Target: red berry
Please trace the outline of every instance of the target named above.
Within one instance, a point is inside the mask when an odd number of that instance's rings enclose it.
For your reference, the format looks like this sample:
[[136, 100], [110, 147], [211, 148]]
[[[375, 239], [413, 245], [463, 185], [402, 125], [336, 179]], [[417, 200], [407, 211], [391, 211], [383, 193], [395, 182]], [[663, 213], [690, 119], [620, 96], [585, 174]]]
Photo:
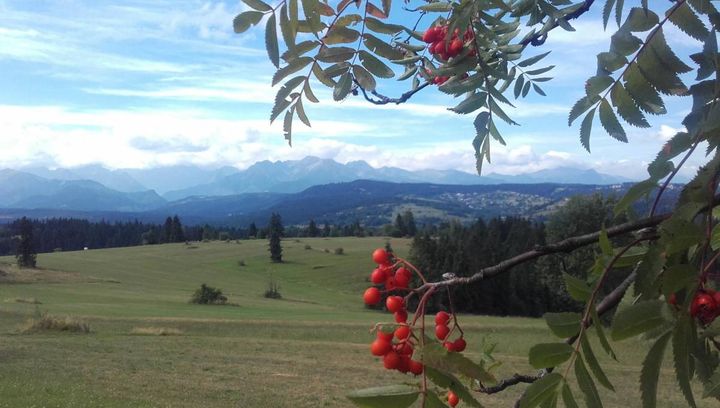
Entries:
[[443, 340], [445, 340], [448, 335], [450, 331], [450, 329], [445, 325], [437, 325], [435, 329], [435, 333], [438, 339], [442, 341]]
[[720, 292], [716, 292], [712, 295], [713, 297], [714, 302], [715, 300], [716, 308], [720, 308]]
[[392, 344], [388, 341], [379, 338], [371, 343], [371, 354], [378, 356], [383, 356], [392, 350]]
[[697, 294], [693, 300], [690, 312], [693, 317], [697, 316], [702, 313], [714, 312], [716, 305], [713, 297], [703, 292]]
[[380, 291], [376, 288], [374, 287], [370, 287], [365, 291], [363, 296], [364, 302], [367, 305], [375, 305], [379, 303], [381, 299], [381, 295]]
[[455, 351], [460, 352], [464, 351], [466, 347], [466, 342], [462, 337], [457, 339], [456, 339], [453, 344], [455, 346], [453, 347]]
[[400, 326], [395, 330], [394, 335], [398, 340], [403, 340], [407, 338], [410, 334], [410, 330], [409, 326]]
[[446, 49], [446, 45], [444, 40], [441, 40], [434, 43], [432, 52], [435, 54], [442, 54], [447, 52]]
[[395, 369], [399, 367], [400, 363], [400, 357], [396, 352], [392, 351], [389, 351], [383, 358], [383, 364], [386, 369]]
[[407, 288], [412, 277], [411, 272], [405, 268], [401, 267], [396, 272], [394, 277], [396, 286], [400, 288]]
[[441, 311], [436, 314], [435, 319], [435, 324], [438, 325], [447, 325], [451, 317], [447, 312]]
[[412, 346], [408, 341], [404, 341], [396, 345], [395, 351], [400, 354], [403, 355], [412, 355], [414, 350]]
[[385, 282], [385, 288], [389, 291], [395, 290], [396, 288], [395, 278], [392, 276], [388, 276]]
[[399, 311], [403, 309], [404, 305], [404, 301], [402, 297], [398, 296], [389, 296], [386, 300], [386, 307], [389, 312], [394, 313]]
[[452, 352], [456, 351], [454, 347], [454, 342], [444, 341], [443, 344], [447, 351]]
[[377, 333], [377, 339], [382, 339], [388, 342], [392, 342], [392, 341], [394, 337], [394, 332], [384, 332], [380, 330], [378, 330]]
[[450, 44], [448, 48], [448, 54], [452, 56], [455, 56], [459, 55], [463, 48], [463, 42], [459, 39], [455, 38]]
[[385, 282], [387, 277], [386, 273], [383, 269], [377, 268], [371, 273], [370, 279], [373, 284], [381, 284]]
[[377, 264], [380, 265], [387, 264], [389, 260], [389, 255], [385, 249], [379, 248], [373, 252], [372, 257], [373, 261]]
[[416, 376], [422, 374], [423, 370], [423, 364], [419, 362], [414, 360], [410, 360], [409, 365], [409, 371]]
[[407, 311], [403, 310], [401, 310], [399, 311], [394, 313], [395, 321], [398, 323], [406, 323], [407, 321], [408, 315]]
[[451, 407], [455, 407], [459, 402], [459, 398], [453, 391], [449, 391], [447, 396], [448, 402], [448, 403]]
[[668, 303], [671, 305], [677, 305], [677, 298], [676, 293], [671, 293], [668, 299]]
[[423, 36], [422, 40], [427, 43], [431, 43], [437, 40], [440, 35], [442, 35], [440, 30], [439, 27], [430, 27], [423, 35]]
[[410, 363], [411, 359], [410, 356], [406, 355], [400, 355], [400, 362], [397, 368], [399, 372], [406, 373], [409, 371], [410, 367]]

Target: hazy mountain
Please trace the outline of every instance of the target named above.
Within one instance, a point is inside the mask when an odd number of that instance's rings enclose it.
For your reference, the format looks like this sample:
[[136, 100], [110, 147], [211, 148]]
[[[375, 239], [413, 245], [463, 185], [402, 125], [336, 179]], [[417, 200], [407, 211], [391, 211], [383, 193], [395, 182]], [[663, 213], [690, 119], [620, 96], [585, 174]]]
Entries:
[[0, 206], [7, 208], [42, 209], [64, 209], [82, 211], [145, 211], [165, 205], [166, 201], [153, 191], [123, 192], [111, 189], [95, 181], [85, 180], [69, 180], [47, 179], [33, 174], [6, 169], [0, 171]]
[[24, 171], [47, 179], [66, 180], [91, 180], [99, 183], [111, 189], [123, 192], [138, 192], [148, 190], [148, 188], [139, 182], [123, 170], [111, 170], [99, 165], [89, 165], [65, 169], [65, 168], [50, 169], [42, 167], [32, 167], [20, 169]]
[[193, 186], [206, 184], [215, 182], [227, 176], [238, 172], [238, 169], [228, 166], [217, 168], [208, 168], [191, 165], [176, 165], [171, 166], [142, 169], [125, 169], [124, 171], [146, 187], [154, 190], [163, 195], [169, 191], [185, 189]]
[[487, 176], [498, 179], [505, 183], [521, 183], [525, 184], [536, 183], [556, 183], [585, 184], [604, 185], [631, 182], [632, 180], [627, 178], [599, 173], [592, 169], [580, 169], [569, 167], [558, 167], [558, 168], [542, 170], [535, 172], [511, 176], [492, 173]]

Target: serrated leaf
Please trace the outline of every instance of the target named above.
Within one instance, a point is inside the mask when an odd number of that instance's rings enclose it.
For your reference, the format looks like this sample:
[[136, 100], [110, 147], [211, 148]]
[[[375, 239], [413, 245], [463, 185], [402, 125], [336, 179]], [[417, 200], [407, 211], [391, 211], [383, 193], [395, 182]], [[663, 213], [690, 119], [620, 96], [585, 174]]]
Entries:
[[482, 407], [465, 385], [458, 378], [451, 374], [437, 370], [431, 367], [425, 366], [424, 369], [428, 379], [441, 388], [452, 390], [464, 403], [474, 407], [480, 408]]
[[[622, 19], [622, 13], [624, 2], [624, 0], [617, 0], [615, 11], [616, 23], [618, 27], [621, 25]], [[643, 9], [647, 9], [646, 7]]]
[[347, 398], [351, 400], [357, 406], [363, 408], [385, 408], [389, 407], [406, 408], [413, 404], [417, 399], [420, 393], [416, 387], [412, 387], [405, 385], [390, 385], [388, 386], [375, 387], [354, 391], [347, 395]]
[[284, 139], [288, 142], [289, 146], [292, 146], [292, 124], [294, 111], [293, 107], [286, 112], [283, 123], [283, 129]]
[[640, 386], [643, 408], [655, 408], [657, 399], [657, 388], [661, 366], [667, 344], [671, 337], [671, 332], [668, 332], [659, 338], [650, 349], [643, 362], [640, 378]]
[[403, 53], [394, 48], [389, 44], [370, 34], [367, 33], [363, 34], [364, 42], [365, 46], [373, 53], [388, 59], [391, 60], [398, 60], [403, 58]]
[[670, 21], [681, 30], [690, 36], [700, 41], [704, 41], [707, 37], [709, 32], [707, 28], [704, 24], [688, 5], [687, 3], [683, 3], [673, 9], [671, 14], [669, 9], [666, 15]]
[[242, 0], [243, 2], [251, 8], [258, 11], [262, 12], [266, 12], [271, 11], [273, 10], [271, 6], [264, 2], [260, 0]]
[[546, 401], [556, 398], [562, 384], [564, 384], [563, 377], [559, 374], [555, 372], [548, 374], [531, 384], [525, 391], [520, 401], [519, 408], [532, 408], [538, 406]]
[[561, 338], [567, 338], [576, 335], [580, 330], [581, 314], [572, 312], [561, 312], [559, 313], [545, 313], [543, 316], [548, 326], [555, 335]]
[[346, 61], [352, 58], [355, 53], [355, 49], [348, 47], [341, 46], [337, 47], [323, 47], [317, 55], [317, 59], [323, 62], [332, 63], [336, 63]]
[[569, 293], [572, 298], [578, 301], [585, 302], [589, 300], [592, 290], [588, 284], [585, 281], [575, 277], [566, 273], [563, 273], [563, 276], [567, 292]]
[[450, 3], [438, 1], [438, 2], [429, 3], [421, 6], [417, 9], [424, 11], [429, 12], [446, 12], [452, 10], [452, 4]]
[[542, 96], [546, 96], [546, 94], [542, 89], [541, 87], [534, 83], [532, 85], [536, 93]]
[[692, 376], [690, 367], [691, 359], [690, 350], [693, 343], [694, 331], [693, 323], [689, 315], [684, 314], [679, 317], [676, 323], [672, 335], [673, 358], [676, 376], [678, 383], [689, 406], [695, 408], [696, 406], [690, 381]]
[[551, 70], [556, 66], [552, 65], [551, 65], [546, 67], [533, 70], [530, 70], [525, 72], [526, 74], [531, 76], [540, 75], [547, 72]]
[[456, 106], [452, 108], [448, 108], [449, 110], [459, 114], [466, 114], [471, 113], [482, 107], [486, 105], [487, 98], [487, 94], [484, 92], [479, 92], [471, 95]]
[[399, 25], [385, 23], [377, 19], [370, 17], [366, 17], [365, 22], [367, 28], [377, 33], [392, 35], [401, 32], [405, 28]]
[[650, 10], [646, 10], [638, 7], [633, 7], [630, 11], [625, 21], [620, 29], [633, 32], [642, 32], [650, 30], [659, 23], [658, 15]]
[[621, 68], [627, 64], [627, 59], [625, 56], [611, 52], [602, 52], [597, 55], [598, 67], [607, 72], [611, 73]]
[[579, 99], [574, 105], [571, 110], [569, 114], [568, 121], [568, 125], [572, 125], [575, 119], [576, 119], [583, 113], [589, 109], [594, 105], [601, 99], [596, 95], [591, 97], [585, 96]]
[[288, 76], [304, 68], [308, 65], [314, 61], [312, 57], [301, 57], [293, 60], [286, 66], [276, 71], [272, 79], [272, 86], [274, 86]]
[[668, 320], [666, 306], [662, 300], [651, 300], [634, 304], [620, 310], [616, 314], [613, 320], [612, 325], [611, 338], [615, 341], [626, 339], [643, 333], [665, 324]]
[[363, 67], [358, 65], [353, 65], [353, 73], [355, 78], [362, 88], [363, 87], [366, 91], [371, 91], [375, 90], [376, 86], [376, 82], [373, 76]]
[[697, 268], [686, 264], [675, 264], [666, 268], [662, 276], [662, 289], [663, 293], [666, 297], [683, 289], [693, 289], [695, 285], [693, 285], [697, 279]]
[[306, 126], [311, 127], [311, 125], [309, 120], [304, 110], [301, 97], [300, 99], [299, 97], [297, 102], [294, 106], [298, 117]]
[[692, 246], [700, 243], [704, 238], [704, 232], [700, 226], [690, 221], [682, 219], [672, 218], [661, 224], [660, 228], [663, 235], [663, 241], [666, 245], [666, 254], [669, 255], [681, 252]]
[[574, 366], [576, 378], [580, 389], [584, 395], [587, 408], [602, 408], [602, 403], [595, 384], [586, 368], [582, 358], [576, 358]]
[[703, 398], [716, 398], [720, 397], [720, 370], [716, 370], [716, 371], [711, 377], [708, 382], [705, 383]]
[[607, 75], [600, 75], [589, 78], [586, 82], [585, 85], [585, 91], [588, 96], [597, 95], [606, 89], [614, 83], [614, 79]]
[[606, 2], [603, 9], [603, 24], [604, 28], [607, 28], [607, 24], [610, 18], [613, 8], [615, 4], [615, 0], [606, 0]]
[[349, 93], [351, 89], [352, 83], [352, 77], [348, 71], [341, 76], [336, 85], [333, 91], [333, 100], [338, 101], [343, 100]]
[[331, 45], [343, 43], [352, 43], [358, 40], [360, 36], [360, 32], [356, 30], [341, 26], [334, 26], [326, 35], [324, 42], [327, 45]]
[[488, 98], [488, 106], [492, 113], [496, 115], [501, 119], [507, 123], [511, 125], [519, 125], [509, 117], [500, 107], [495, 101], [495, 98]]
[[313, 103], [319, 103], [319, 101], [312, 91], [309, 80], [308, 82], [307, 80], [304, 86], [303, 91], [307, 99]]
[[538, 62], [548, 55], [552, 51], [548, 51], [548, 52], [543, 53], [526, 59], [516, 64], [519, 66], [522, 67], [530, 66]]
[[250, 27], [258, 24], [262, 18], [264, 14], [262, 12], [254, 11], [248, 11], [239, 14], [234, 18], [233, 23], [233, 28], [235, 33], [242, 33], [248, 30]]
[[611, 36], [611, 41], [610, 52], [624, 56], [628, 56], [634, 54], [643, 44], [642, 40], [625, 31], [620, 30]]
[[302, 6], [305, 17], [308, 25], [313, 32], [319, 32], [324, 28], [321, 24], [320, 13], [320, 4], [319, 0], [302, 0]]
[[[580, 338], [582, 350], [583, 355], [587, 364], [597, 380], [602, 385], [606, 388], [612, 391], [616, 391], [600, 365], [592, 349], [586, 334]], [[596, 324], [603, 324], [600, 322], [596, 322]]]
[[394, 76], [394, 72], [386, 65], [380, 60], [368, 52], [364, 50], [360, 50], [359, 53], [360, 60], [363, 66], [370, 72], [374, 75], [381, 78], [391, 78]]
[[574, 396], [573, 395], [572, 391], [566, 382], [564, 382], [561, 391], [562, 398], [566, 408], [579, 408]]
[[583, 147], [590, 153], [590, 144], [589, 144], [591, 133], [592, 126], [595, 112], [596, 112], [596, 108], [592, 108], [594, 109], [590, 110], [581, 123], [580, 130], [580, 140]]
[[495, 378], [483, 367], [475, 363], [460, 353], [449, 352], [438, 343], [431, 342], [422, 349], [422, 361], [425, 365], [447, 373], [460, 373], [467, 377], [479, 380], [483, 382], [496, 382]]
[[612, 359], [617, 360], [616, 356], [605, 334], [602, 321], [598, 315], [596, 310], [593, 306], [591, 309], [591, 316], [594, 323], [595, 321], [594, 327], [598, 338], [603, 349]]
[[632, 64], [627, 70], [624, 75], [625, 83], [625, 88], [635, 101], [639, 108], [645, 112], [657, 115], [667, 113], [664, 104], [658, 93], [648, 82], [636, 64]]
[[643, 196], [648, 196], [657, 186], [657, 181], [650, 179], [634, 184], [616, 204], [614, 210], [615, 215], [618, 215], [624, 212], [634, 203]]
[[529, 363], [535, 368], [540, 369], [558, 366], [569, 359], [573, 353], [573, 348], [569, 345], [565, 343], [541, 343], [532, 346], [529, 352]]
[[619, 141], [627, 143], [627, 138], [624, 130], [607, 100], [603, 99], [600, 104], [599, 113], [600, 121], [602, 125], [611, 137], [612, 137]]
[[276, 18], [274, 13], [272, 13], [269, 18], [266, 24], [265, 39], [265, 43], [268, 56], [271, 61], [275, 67], [279, 67], [279, 50], [276, 27]]
[[646, 128], [651, 127], [644, 116], [622, 84], [618, 82], [616, 83], [611, 92], [611, 101], [617, 110], [619, 115], [629, 124], [637, 127]]

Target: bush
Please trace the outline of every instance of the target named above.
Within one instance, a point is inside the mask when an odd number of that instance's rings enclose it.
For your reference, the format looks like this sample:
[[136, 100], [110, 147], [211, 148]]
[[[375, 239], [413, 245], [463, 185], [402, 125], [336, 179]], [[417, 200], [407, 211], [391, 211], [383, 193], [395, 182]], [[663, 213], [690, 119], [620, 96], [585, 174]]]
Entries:
[[130, 333], [136, 335], [150, 335], [161, 336], [180, 335], [184, 333], [180, 330], [175, 328], [157, 327], [134, 327]]
[[312, 249], [311, 245], [307, 244], [304, 247], [305, 250], [310, 250]]
[[334, 254], [337, 255], [344, 255], [344, 249], [341, 247], [334, 249]]
[[206, 304], [221, 305], [227, 303], [227, 297], [223, 295], [221, 290], [216, 288], [210, 287], [203, 283], [200, 288], [195, 291], [191, 298], [190, 303], [199, 304]]
[[330, 250], [326, 248], [323, 250], [325, 253], [330, 253]]
[[58, 331], [65, 332], [90, 333], [91, 330], [89, 324], [74, 318], [68, 316], [62, 317], [53, 316], [46, 313], [40, 313], [38, 312], [35, 317], [29, 319], [20, 327], [20, 332], [24, 334], [35, 333], [43, 331]]
[[268, 286], [264, 294], [265, 299], [266, 298], [275, 299], [281, 299], [282, 297], [283, 296], [279, 293], [280, 288], [279, 284], [275, 281], [271, 277], [268, 283]]
[[246, 266], [246, 263], [244, 259], [243, 260], [239, 260], [238, 262], [238, 266], [242, 267]]

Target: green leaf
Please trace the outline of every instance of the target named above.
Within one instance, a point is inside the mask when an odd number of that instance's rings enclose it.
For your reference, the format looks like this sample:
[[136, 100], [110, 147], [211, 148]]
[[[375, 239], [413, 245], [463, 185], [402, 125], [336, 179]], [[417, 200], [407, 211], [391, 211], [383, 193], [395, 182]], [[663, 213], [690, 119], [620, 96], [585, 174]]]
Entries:
[[382, 57], [386, 58], [390, 60], [398, 60], [403, 58], [403, 53], [399, 51], [387, 43], [372, 35], [367, 33], [363, 35], [365, 46], [372, 52]]
[[643, 333], [665, 324], [669, 320], [667, 316], [669, 312], [663, 301], [659, 300], [651, 300], [638, 303], [619, 310], [614, 317], [612, 325], [611, 338], [615, 341], [626, 339]]
[[[588, 339], [586, 335], [580, 338], [581, 345], [584, 357], [587, 364], [597, 380], [606, 388], [612, 391], [615, 391], [615, 389], [600, 365], [592, 349]], [[596, 324], [603, 324], [599, 320]]]
[[500, 107], [495, 101], [495, 98], [488, 98], [488, 105], [491, 112], [507, 123], [511, 125], [519, 125], [510, 118]]
[[598, 67], [607, 72], [611, 73], [625, 66], [628, 62], [626, 57], [622, 55], [617, 54], [613, 52], [603, 52], [597, 55]]
[[417, 399], [420, 393], [417, 388], [404, 385], [391, 385], [387, 386], [376, 387], [353, 391], [346, 396], [357, 406], [363, 408], [385, 408], [389, 407], [406, 408], [413, 404]]
[[260, 0], [242, 0], [243, 2], [253, 9], [262, 12], [266, 12], [271, 11], [273, 10], [271, 6], [264, 2]]
[[566, 408], [579, 408], [579, 407], [573, 395], [572, 391], [566, 382], [563, 382], [561, 393], [562, 394], [562, 398]]
[[696, 408], [696, 406], [691, 385], [691, 356], [690, 352], [694, 339], [695, 329], [692, 321], [689, 315], [682, 314], [677, 321], [672, 335], [673, 355], [674, 366], [678, 383], [690, 407]]
[[669, 296], [673, 293], [680, 291], [685, 288], [692, 289], [696, 286], [697, 276], [697, 268], [687, 264], [673, 264], [665, 269], [662, 276], [662, 290], [664, 295]]
[[362, 88], [363, 87], [366, 91], [371, 91], [375, 90], [376, 86], [376, 82], [373, 76], [366, 70], [362, 66], [354, 65], [353, 68], [353, 73], [356, 79]]
[[581, 314], [572, 312], [562, 312], [560, 313], [545, 313], [543, 316], [548, 326], [555, 335], [561, 338], [567, 338], [576, 335], [580, 330]]
[[611, 101], [616, 108], [619, 115], [629, 124], [637, 127], [646, 128], [651, 127], [644, 116], [622, 84], [619, 81], [613, 88], [611, 92]]
[[611, 137], [612, 137], [619, 141], [627, 143], [627, 138], [624, 130], [607, 100], [603, 99], [600, 104], [599, 113], [600, 121], [602, 125]]
[[650, 179], [634, 184], [616, 204], [614, 210], [615, 215], [619, 215], [625, 211], [642, 196], [648, 196], [657, 186], [657, 182], [651, 179]]
[[621, 26], [620, 30], [635, 32], [642, 32], [647, 31], [655, 27], [659, 22], [658, 15], [649, 10], [645, 10], [642, 8], [636, 7], [631, 9], [625, 23]]
[[603, 255], [610, 257], [613, 256], [613, 251], [612, 244], [609, 239], [607, 233], [603, 225], [600, 232], [599, 241], [599, 246], [601, 250]]
[[596, 112], [596, 108], [589, 111], [581, 123], [580, 130], [580, 140], [583, 147], [590, 153], [590, 139], [592, 126], [595, 112]]
[[640, 380], [641, 400], [642, 398], [643, 408], [655, 408], [657, 400], [657, 388], [661, 366], [664, 355], [668, 342], [671, 337], [671, 332], [668, 332], [659, 338], [653, 345], [646, 356], [642, 364]]
[[681, 30], [690, 36], [702, 42], [704, 42], [709, 33], [707, 28], [704, 24], [688, 5], [687, 3], [683, 3], [679, 6], [674, 8], [671, 14], [669, 9], [666, 14], [671, 22]]
[[370, 72], [374, 75], [381, 78], [391, 78], [394, 76], [394, 72], [386, 65], [380, 60], [368, 52], [364, 50], [360, 50], [359, 55], [362, 65]]
[[569, 359], [573, 353], [573, 348], [569, 345], [565, 343], [541, 343], [533, 346], [529, 352], [529, 363], [535, 368], [540, 369], [558, 366]]
[[669, 255], [681, 252], [701, 242], [704, 238], [704, 232], [700, 226], [690, 221], [682, 219], [672, 218], [659, 225], [663, 236], [663, 240], [666, 244], [666, 254]]
[[279, 67], [279, 49], [276, 28], [276, 18], [274, 13], [270, 15], [270, 16], [266, 24], [265, 39], [266, 50], [271, 61], [275, 67]]
[[306, 126], [311, 127], [310, 121], [309, 120], [304, 110], [301, 97], [300, 99], [299, 97], [297, 102], [294, 106], [299, 119], [303, 122]]
[[547, 56], [552, 51], [548, 51], [548, 52], [543, 53], [526, 59], [516, 64], [519, 66], [522, 67], [530, 66], [538, 62]]
[[425, 396], [424, 404], [423, 408], [447, 408], [447, 406], [433, 390], [427, 390]]
[[323, 62], [334, 63], [346, 61], [352, 58], [355, 52], [355, 49], [348, 47], [340, 46], [338, 47], [323, 47], [317, 55], [317, 59]]
[[546, 96], [546, 94], [542, 89], [542, 88], [537, 85], [538, 84], [533, 83], [532, 86], [536, 93], [542, 96]]
[[287, 98], [294, 89], [302, 83], [306, 79], [302, 76], [298, 76], [291, 79], [284, 84], [278, 91], [276, 95], [275, 100], [273, 107], [271, 111], [271, 115], [270, 119], [271, 123], [292, 103], [292, 100], [287, 100]]
[[704, 393], [703, 394], [703, 398], [716, 398], [720, 397], [720, 369], [717, 369], [711, 377], [709, 381], [705, 383]]
[[585, 88], [586, 93], [590, 98], [594, 95], [598, 95], [607, 88], [614, 83], [614, 79], [607, 75], [599, 75], [590, 78], [586, 81]]
[[624, 56], [628, 56], [634, 54], [640, 48], [643, 43], [640, 39], [625, 31], [619, 31], [612, 35], [611, 40], [610, 52], [620, 55]]
[[449, 352], [441, 345], [435, 342], [431, 342], [422, 349], [422, 361], [425, 365], [447, 373], [460, 373], [467, 377], [479, 380], [483, 382], [496, 382], [495, 378], [486, 369], [472, 361], [460, 353]]
[[349, 93], [351, 89], [352, 83], [352, 77], [348, 71], [341, 76], [336, 85], [333, 91], [333, 99], [336, 101], [340, 101], [344, 99]]
[[324, 42], [326, 45], [330, 45], [342, 43], [352, 43], [356, 41], [360, 37], [360, 33], [356, 30], [348, 28], [341, 26], [334, 26], [325, 37]]
[[524, 77], [523, 75], [519, 75], [516, 79], [514, 87], [514, 96], [516, 100], [520, 95], [525, 81], [524, 82]]
[[318, 41], [314, 41], [308, 40], [295, 45], [292, 49], [289, 49], [281, 55], [282, 59], [289, 62], [314, 49], [322, 44]]
[[587, 408], [602, 408], [602, 403], [595, 384], [586, 368], [582, 358], [576, 358], [574, 366], [576, 378], [580, 389], [584, 395]]
[[292, 126], [293, 116], [294, 110], [291, 108], [286, 112], [283, 123], [283, 131], [284, 137], [288, 142], [289, 146], [292, 146]]
[[320, 4], [319, 0], [302, 0], [303, 11], [307, 22], [313, 32], [320, 32], [322, 28], [320, 17]]
[[594, 327], [598, 338], [603, 349], [612, 359], [617, 360], [616, 356], [605, 334], [603, 326], [602, 321], [598, 315], [596, 309], [593, 307], [591, 310], [591, 316], [594, 323], [593, 328]]
[[520, 401], [520, 408], [532, 408], [538, 406], [546, 401], [556, 398], [562, 384], [564, 384], [563, 378], [560, 374], [553, 372], [532, 383], [525, 391]]
[[607, 28], [607, 24], [609, 20], [612, 11], [615, 4], [615, 0], [606, 0], [606, 2], [603, 9], [603, 22], [604, 28]]
[[233, 23], [233, 28], [235, 33], [242, 33], [248, 30], [250, 27], [258, 24], [262, 18], [264, 14], [260, 12], [256, 11], [248, 11], [239, 14], [234, 18]]
[[645, 112], [657, 115], [667, 113], [664, 104], [658, 93], [648, 82], [640, 70], [637, 64], [632, 64], [626, 71], [624, 75], [625, 83], [625, 88], [635, 101], [639, 108]]
[[426, 365], [424, 369], [428, 379], [441, 388], [452, 390], [464, 403], [474, 407], [481, 407], [481, 404], [479, 403], [468, 389], [458, 378], [451, 374], [437, 370]]
[[568, 292], [572, 298], [578, 301], [585, 302], [589, 300], [592, 290], [588, 284], [585, 281], [575, 277], [566, 273], [563, 273], [563, 276], [566, 288]]
[[459, 114], [466, 114], [471, 113], [482, 107], [486, 105], [487, 98], [487, 94], [484, 92], [480, 92], [472, 94], [458, 105], [452, 108], [449, 108], [449, 110]]
[[575, 103], [570, 112], [568, 119], [568, 125], [572, 125], [573, 121], [579, 117], [583, 113], [589, 109], [594, 105], [601, 99], [596, 95], [591, 97], [585, 96], [581, 98]]
[[312, 57], [301, 57], [293, 60], [286, 66], [276, 71], [272, 79], [272, 86], [274, 86], [288, 76], [304, 68], [308, 65], [314, 61]]
[[399, 25], [385, 23], [377, 19], [368, 16], [365, 20], [366, 27], [371, 30], [377, 33], [386, 34], [392, 35], [401, 32], [405, 28]]
[[429, 3], [419, 7], [418, 9], [423, 11], [430, 12], [446, 12], [452, 10], [452, 3], [438, 1], [438, 2]]

